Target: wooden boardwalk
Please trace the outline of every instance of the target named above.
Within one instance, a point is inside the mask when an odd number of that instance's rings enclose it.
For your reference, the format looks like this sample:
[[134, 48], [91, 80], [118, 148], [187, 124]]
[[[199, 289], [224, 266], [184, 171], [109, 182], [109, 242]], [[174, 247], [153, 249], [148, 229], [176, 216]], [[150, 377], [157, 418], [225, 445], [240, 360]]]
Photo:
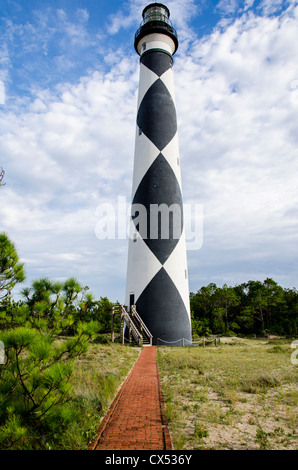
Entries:
[[172, 445], [165, 415], [165, 411], [159, 376], [156, 354], [156, 347], [152, 346], [148, 346], [143, 348], [139, 357], [129, 375], [122, 386], [101, 424], [96, 441], [91, 446], [91, 450], [172, 450]]

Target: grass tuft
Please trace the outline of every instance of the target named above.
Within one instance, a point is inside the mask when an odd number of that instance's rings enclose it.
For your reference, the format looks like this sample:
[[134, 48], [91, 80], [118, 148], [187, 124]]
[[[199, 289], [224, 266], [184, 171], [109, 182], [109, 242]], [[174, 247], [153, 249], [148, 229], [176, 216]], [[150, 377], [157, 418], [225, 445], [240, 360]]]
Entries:
[[215, 450], [228, 449], [242, 450], [259, 449], [297, 450], [297, 405], [298, 401], [297, 382], [297, 367], [291, 363], [291, 341], [282, 340], [268, 341], [235, 337], [222, 340], [219, 347], [208, 346], [204, 348], [158, 348], [158, 357], [161, 379], [167, 410], [170, 416], [169, 425], [175, 449], [211, 449]]

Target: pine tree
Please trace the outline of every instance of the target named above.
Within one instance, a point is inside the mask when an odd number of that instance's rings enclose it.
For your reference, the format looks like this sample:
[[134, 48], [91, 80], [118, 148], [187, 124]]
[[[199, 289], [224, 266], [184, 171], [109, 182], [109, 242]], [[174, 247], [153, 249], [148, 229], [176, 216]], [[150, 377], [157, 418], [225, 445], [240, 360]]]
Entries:
[[10, 295], [11, 291], [16, 284], [23, 282], [25, 278], [24, 267], [23, 263], [20, 262], [16, 249], [12, 241], [8, 237], [5, 233], [0, 233], [0, 300]]

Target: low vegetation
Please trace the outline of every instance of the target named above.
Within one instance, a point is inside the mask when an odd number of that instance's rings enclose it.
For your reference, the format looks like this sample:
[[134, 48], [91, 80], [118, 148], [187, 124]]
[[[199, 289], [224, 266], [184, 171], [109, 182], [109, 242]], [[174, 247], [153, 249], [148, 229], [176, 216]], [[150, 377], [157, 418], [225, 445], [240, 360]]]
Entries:
[[107, 344], [94, 344], [90, 346], [87, 352], [76, 361], [73, 374], [70, 382], [73, 390], [71, 404], [76, 411], [76, 418], [66, 430], [61, 440], [56, 440], [52, 447], [56, 449], [76, 450], [85, 449], [93, 442], [97, 435], [98, 428], [102, 419], [107, 412], [117, 392], [133, 366], [140, 353], [140, 348], [136, 347], [124, 347], [118, 343], [112, 343], [108, 342]]
[[[18, 328], [4, 337], [8, 349], [6, 366], [0, 365], [1, 380], [0, 397], [1, 424], [0, 429], [0, 449], [41, 450], [85, 450], [95, 438], [100, 421], [106, 413], [118, 389], [130, 370], [139, 354], [139, 348], [123, 347], [119, 344], [91, 344], [78, 355], [74, 339], [57, 339], [53, 342], [46, 337], [40, 338], [40, 334], [32, 329]], [[71, 361], [71, 356], [76, 357]]]
[[[83, 287], [74, 277], [61, 283], [45, 278], [34, 281], [31, 287], [22, 289], [22, 300], [15, 301], [10, 293], [17, 283], [23, 282], [25, 276], [23, 264], [19, 260], [14, 245], [5, 234], [0, 234], [0, 449], [87, 449], [90, 441], [95, 435], [98, 425], [118, 387], [132, 366], [138, 354], [138, 348], [124, 348], [116, 344], [109, 344], [109, 336], [105, 333], [110, 330], [111, 310], [112, 303], [106, 298], [94, 299], [87, 287]], [[116, 332], [119, 326], [116, 321]]]
[[[16, 301], [11, 294], [15, 285], [24, 281], [25, 271], [13, 244], [6, 234], [0, 234], [0, 449], [73, 449], [86, 449], [96, 436], [97, 429], [118, 389], [139, 355], [140, 347], [125, 347], [109, 341], [112, 303], [106, 298], [94, 299], [87, 286], [83, 286], [73, 277], [61, 283], [45, 278], [35, 280], [30, 287], [23, 288], [21, 300]], [[284, 335], [297, 335], [298, 291], [281, 289], [274, 281], [268, 279], [262, 283], [253, 281], [234, 288], [217, 288], [213, 283], [190, 296], [193, 332], [202, 336], [210, 333], [224, 335], [229, 340], [216, 346], [181, 348], [158, 348], [158, 358], [172, 436], [176, 449], [297, 449], [297, 366], [291, 362], [291, 341], [287, 339], [268, 339], [269, 333], [275, 332]], [[250, 340], [238, 336], [247, 334], [261, 334], [264, 338]], [[114, 329], [119, 332], [119, 318]], [[4, 175], [0, 172], [0, 185]], [[234, 331], [239, 335], [233, 340]]]
[[282, 339], [245, 339], [231, 338], [222, 338], [219, 346], [183, 348], [158, 348], [158, 357], [162, 383], [165, 396], [167, 414], [175, 449], [208, 449], [212, 450], [271, 449], [298, 450], [297, 431], [298, 394], [297, 387], [297, 366], [291, 363], [291, 341]]

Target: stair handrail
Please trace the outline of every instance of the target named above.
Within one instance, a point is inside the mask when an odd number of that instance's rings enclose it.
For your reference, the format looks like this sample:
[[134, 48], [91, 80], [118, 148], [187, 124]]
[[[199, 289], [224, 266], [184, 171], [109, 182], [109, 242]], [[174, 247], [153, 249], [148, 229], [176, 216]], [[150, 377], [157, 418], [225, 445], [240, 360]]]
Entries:
[[148, 337], [149, 338], [153, 338], [152, 334], [151, 333], [147, 327], [138, 313], [135, 305], [132, 305], [131, 308], [133, 316], [135, 316], [141, 325], [143, 329]]
[[143, 339], [141, 334], [138, 330], [130, 317], [128, 313], [125, 309], [123, 305], [121, 305], [121, 308], [122, 314], [125, 320], [129, 325], [131, 328], [136, 341], [141, 340]]

